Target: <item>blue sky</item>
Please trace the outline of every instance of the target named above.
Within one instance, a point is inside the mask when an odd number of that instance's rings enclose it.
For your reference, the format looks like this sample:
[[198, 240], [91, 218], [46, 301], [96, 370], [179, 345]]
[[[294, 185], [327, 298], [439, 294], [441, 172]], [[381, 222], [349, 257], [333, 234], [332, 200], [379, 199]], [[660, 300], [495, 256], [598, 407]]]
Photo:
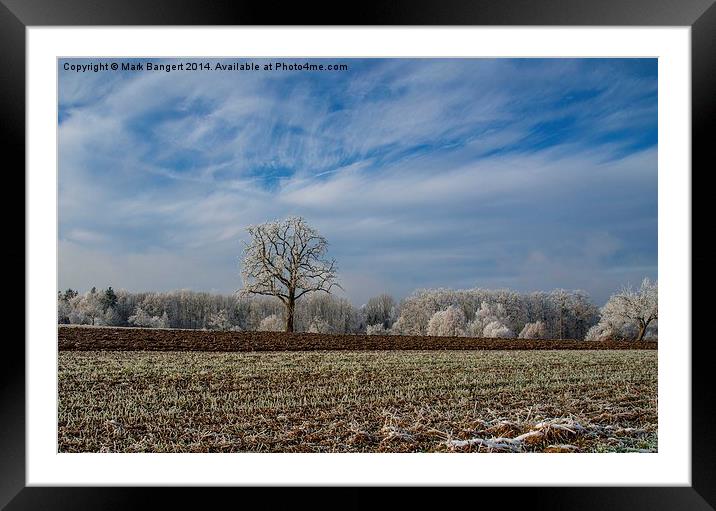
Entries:
[[[345, 293], [357, 306], [381, 291], [401, 297], [421, 287], [505, 287], [525, 291], [562, 288], [587, 290], [599, 305], [621, 285], [657, 277], [657, 59], [309, 59], [313, 63], [347, 63], [349, 71], [64, 72], [62, 64], [100, 62], [97, 58], [59, 61], [59, 287], [86, 289], [94, 285], [135, 291], [189, 289], [229, 293], [241, 287], [238, 264], [247, 225], [293, 214], [302, 215], [328, 239], [331, 257], [336, 257]], [[249, 59], [259, 65], [277, 60]], [[152, 59], [161, 63], [184, 62]]]

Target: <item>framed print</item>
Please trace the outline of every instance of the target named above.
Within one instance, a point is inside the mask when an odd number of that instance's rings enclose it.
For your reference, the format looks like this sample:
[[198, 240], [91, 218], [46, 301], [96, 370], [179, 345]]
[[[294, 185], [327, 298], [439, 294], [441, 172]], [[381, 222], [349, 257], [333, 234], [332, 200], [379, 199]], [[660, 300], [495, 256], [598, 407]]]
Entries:
[[[7, 150], [26, 171], [26, 324], [24, 352], [16, 342], [4, 360], [1, 502], [9, 508], [122, 507], [160, 494], [141, 486], [264, 486], [470, 486], [472, 491], [515, 491], [521, 498], [591, 509], [714, 509], [715, 452], [711, 441], [714, 401], [705, 345], [694, 339], [692, 319], [705, 302], [692, 298], [692, 229], [703, 217], [693, 210], [696, 170], [714, 159], [707, 129], [714, 119], [716, 7], [710, 2], [480, 2], [367, 5], [347, 21], [290, 8], [273, 14], [245, 4], [157, 3], [2, 2], [2, 86]], [[372, 499], [365, 488], [352, 488], [346, 505], [360, 506]]]

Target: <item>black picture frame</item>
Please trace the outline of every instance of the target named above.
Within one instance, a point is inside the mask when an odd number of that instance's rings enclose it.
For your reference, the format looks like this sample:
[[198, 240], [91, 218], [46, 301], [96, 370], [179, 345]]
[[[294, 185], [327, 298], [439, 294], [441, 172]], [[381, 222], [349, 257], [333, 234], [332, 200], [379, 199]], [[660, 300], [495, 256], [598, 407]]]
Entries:
[[[454, 25], [691, 26], [692, 118], [692, 234], [708, 221], [707, 209], [698, 210], [696, 196], [709, 192], [703, 181], [716, 160], [712, 133], [716, 117], [716, 7], [713, 0], [470, 0], [395, 1], [344, 5], [342, 14], [336, 4], [269, 3], [187, 0], [0, 0], [0, 100], [3, 126], [2, 153], [7, 164], [6, 177], [25, 167], [25, 29], [34, 26], [145, 25]], [[484, 504], [496, 496], [501, 506], [527, 506], [531, 509], [608, 509], [613, 510], [716, 509], [716, 402], [708, 350], [713, 341], [696, 335], [699, 325], [694, 324], [692, 332], [685, 331], [683, 342], [692, 342], [692, 487], [588, 487], [474, 488], [440, 496], [441, 506], [456, 498], [478, 498]], [[174, 501], [184, 507], [205, 504], [207, 498], [180, 488], [133, 488], [25, 487], [25, 363], [25, 350], [17, 337], [7, 337], [0, 363], [0, 506], [10, 511], [25, 509], [125, 509]], [[704, 289], [710, 284], [704, 238], [692, 238], [692, 274], [699, 268], [699, 288]], [[352, 488], [342, 493], [339, 508], [360, 508], [377, 505], [368, 488]], [[339, 503], [322, 490], [320, 499], [302, 489], [292, 489], [291, 507], [305, 503], [321, 507], [336, 507]], [[241, 499], [257, 498], [265, 502], [269, 494], [272, 508], [277, 505], [275, 490], [241, 488], [220, 490], [216, 497], [223, 498], [228, 491], [241, 491]], [[424, 492], [416, 489], [401, 497], [403, 507], [426, 501]], [[700, 318], [706, 315], [707, 300], [699, 301], [692, 288], [692, 317]], [[19, 252], [19, 248], [8, 248], [6, 252]]]

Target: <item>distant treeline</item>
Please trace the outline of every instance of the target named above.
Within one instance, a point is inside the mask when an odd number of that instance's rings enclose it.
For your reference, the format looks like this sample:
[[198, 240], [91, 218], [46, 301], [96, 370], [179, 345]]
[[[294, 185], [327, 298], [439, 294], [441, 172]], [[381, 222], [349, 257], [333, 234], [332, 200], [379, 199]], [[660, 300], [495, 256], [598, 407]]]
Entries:
[[[470, 289], [466, 290], [433, 289], [417, 291], [399, 302], [385, 294], [371, 298], [365, 305], [356, 308], [347, 299], [324, 293], [309, 295], [297, 302], [295, 331], [326, 333], [381, 333], [411, 335], [455, 335], [475, 337], [581, 339], [600, 321], [600, 310], [584, 292], [558, 289], [550, 292], [523, 293], [507, 290]], [[234, 330], [284, 330], [284, 306], [278, 299], [271, 297], [249, 297], [188, 291], [134, 293], [122, 290], [116, 291], [110, 287], [104, 290], [93, 289], [81, 295], [70, 289], [58, 294], [58, 322], [64, 324], [73, 324], [167, 328]]]

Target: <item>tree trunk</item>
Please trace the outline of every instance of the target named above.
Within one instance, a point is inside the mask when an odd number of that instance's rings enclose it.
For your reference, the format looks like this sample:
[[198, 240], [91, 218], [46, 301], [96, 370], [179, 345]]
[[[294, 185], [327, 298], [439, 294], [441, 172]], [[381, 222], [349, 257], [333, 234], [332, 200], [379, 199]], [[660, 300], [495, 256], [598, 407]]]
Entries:
[[645, 335], [648, 325], [648, 323], [642, 322], [640, 320], [639, 325], [639, 332], [636, 341], [638, 342], [642, 341]]
[[286, 332], [294, 332], [294, 318], [295, 302], [295, 298], [290, 297], [286, 306]]

